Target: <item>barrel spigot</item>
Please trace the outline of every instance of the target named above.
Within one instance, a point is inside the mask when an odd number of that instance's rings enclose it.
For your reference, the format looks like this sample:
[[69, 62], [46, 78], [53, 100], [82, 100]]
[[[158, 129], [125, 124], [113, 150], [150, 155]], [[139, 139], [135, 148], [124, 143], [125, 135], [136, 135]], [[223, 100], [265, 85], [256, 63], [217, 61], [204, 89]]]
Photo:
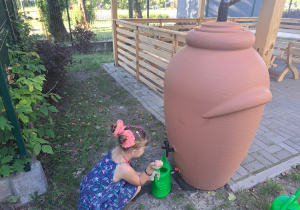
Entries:
[[169, 142], [168, 141], [164, 141], [164, 145], [166, 145], [161, 147], [166, 150], [166, 157], [168, 157], [168, 153], [170, 152], [174, 152], [174, 148], [170, 148], [169, 146]]

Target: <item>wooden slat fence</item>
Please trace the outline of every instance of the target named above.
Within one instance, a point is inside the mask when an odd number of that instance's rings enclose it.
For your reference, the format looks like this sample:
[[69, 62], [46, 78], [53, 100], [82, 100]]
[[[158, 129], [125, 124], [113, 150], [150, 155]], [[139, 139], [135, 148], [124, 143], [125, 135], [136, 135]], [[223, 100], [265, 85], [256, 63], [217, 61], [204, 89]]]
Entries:
[[[180, 49], [180, 47], [185, 45], [185, 37], [186, 33], [164, 29], [159, 27], [150, 26], [133, 21], [117, 20], [113, 20], [116, 28], [116, 36], [114, 41], [116, 42], [116, 50], [115, 57], [118, 59], [116, 64], [121, 66], [136, 77], [137, 81], [141, 81], [158, 93], [162, 95], [163, 93], [163, 81], [166, 67], [174, 54]], [[144, 21], [142, 18], [141, 22]]]
[[[166, 67], [173, 56], [186, 44], [185, 37], [188, 31], [199, 25], [199, 19], [181, 19], [171, 18], [169, 19], [114, 19], [113, 22], [114, 44], [114, 50], [115, 64], [121, 66], [136, 77], [138, 82], [140, 81], [144, 83], [149, 87], [161, 95], [163, 95], [163, 81]], [[228, 21], [237, 22], [249, 29], [255, 29], [258, 19], [257, 17], [228, 18]], [[293, 25], [298, 24], [300, 30], [300, 20], [282, 18], [280, 27], [284, 28], [289, 28], [289, 24]], [[202, 22], [216, 21], [216, 18], [204, 18]]]

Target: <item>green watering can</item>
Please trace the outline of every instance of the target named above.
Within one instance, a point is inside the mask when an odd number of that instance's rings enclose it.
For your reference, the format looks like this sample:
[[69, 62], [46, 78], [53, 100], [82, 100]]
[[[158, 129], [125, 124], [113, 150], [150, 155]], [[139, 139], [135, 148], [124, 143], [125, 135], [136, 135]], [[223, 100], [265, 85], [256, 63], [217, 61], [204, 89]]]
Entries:
[[273, 202], [271, 207], [270, 210], [300, 210], [300, 206], [297, 200], [299, 198], [300, 194], [300, 187], [299, 187], [295, 195], [290, 196], [292, 197], [284, 196], [280, 196], [276, 198], [275, 199]]
[[160, 173], [160, 178], [158, 181], [156, 174], [151, 184], [152, 189], [152, 193], [155, 197], [160, 198], [166, 197], [169, 193], [171, 189], [171, 166], [167, 159], [166, 154], [166, 152], [165, 151], [165, 155], [160, 158], [160, 159], [163, 163], [163, 165], [160, 169], [156, 169], [153, 171], [159, 171]]

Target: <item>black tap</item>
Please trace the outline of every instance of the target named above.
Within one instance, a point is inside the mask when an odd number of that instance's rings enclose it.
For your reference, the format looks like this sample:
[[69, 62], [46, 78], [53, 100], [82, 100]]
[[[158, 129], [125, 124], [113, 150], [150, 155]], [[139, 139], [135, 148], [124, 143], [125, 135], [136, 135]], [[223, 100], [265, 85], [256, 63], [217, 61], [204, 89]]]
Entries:
[[218, 12], [217, 22], [227, 22], [228, 13], [229, 9], [230, 6], [235, 4], [241, 0], [221, 0], [219, 7]]
[[174, 148], [170, 148], [169, 146], [169, 142], [168, 141], [164, 141], [165, 146], [162, 146], [162, 148], [166, 150], [166, 157], [168, 157], [168, 153], [170, 152], [174, 152]]

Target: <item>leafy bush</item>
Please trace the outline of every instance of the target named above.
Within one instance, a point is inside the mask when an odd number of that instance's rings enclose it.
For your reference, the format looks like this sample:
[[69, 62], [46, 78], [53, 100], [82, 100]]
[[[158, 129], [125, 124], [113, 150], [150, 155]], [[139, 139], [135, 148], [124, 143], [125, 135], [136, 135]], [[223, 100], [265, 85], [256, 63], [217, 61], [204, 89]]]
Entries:
[[[42, 64], [44, 65], [47, 70], [46, 79], [47, 81], [44, 83], [43, 92], [46, 93], [54, 88], [58, 83], [63, 81], [65, 77], [65, 73], [67, 72], [66, 67], [70, 64], [71, 64], [73, 59], [72, 58], [71, 50], [70, 48], [66, 46], [62, 46], [47, 40], [42, 40], [44, 41], [38, 41], [35, 45], [36, 51], [40, 57], [41, 61], [42, 59]], [[54, 92], [56, 91], [55, 89]]]
[[[44, 139], [54, 138], [54, 133], [52, 129], [54, 125], [52, 117], [48, 114], [51, 112], [58, 112], [56, 108], [47, 103], [46, 98], [50, 96], [56, 100], [61, 98], [57, 95], [53, 94], [45, 95], [42, 92], [43, 84], [45, 80], [45, 75], [42, 73], [46, 71], [44, 66], [40, 64], [41, 61], [35, 52], [26, 53], [21, 51], [9, 51], [11, 67], [6, 68], [6, 72], [9, 84], [11, 84], [10, 89], [10, 93], [15, 105], [17, 115], [22, 127], [22, 133], [29, 156], [33, 154], [34, 151], [37, 156], [41, 152], [52, 154], [53, 152], [49, 142]], [[18, 149], [15, 138], [12, 133], [12, 126], [6, 115], [6, 111], [1, 96], [0, 99], [0, 177], [8, 176], [15, 171], [23, 171], [24, 165], [31, 160], [28, 158], [20, 158], [18, 154]]]
[[22, 51], [27, 52], [31, 51], [31, 46], [38, 40], [42, 39], [42, 36], [35, 34], [37, 35], [29, 35], [32, 28], [30, 24], [25, 22], [24, 20], [19, 17], [21, 17], [20, 13], [19, 15], [13, 16], [11, 17], [11, 21], [13, 28], [15, 34], [18, 42], [18, 44]]
[[282, 14], [282, 18], [291, 18], [300, 19], [300, 11], [299, 9], [297, 10], [284, 11], [283, 16]]
[[95, 33], [89, 30], [85, 30], [85, 29], [79, 27], [75, 27], [75, 30], [71, 32], [73, 37], [74, 37], [73, 46], [78, 52], [83, 53], [88, 53], [90, 50], [92, 46], [91, 39], [93, 39], [95, 37]]

